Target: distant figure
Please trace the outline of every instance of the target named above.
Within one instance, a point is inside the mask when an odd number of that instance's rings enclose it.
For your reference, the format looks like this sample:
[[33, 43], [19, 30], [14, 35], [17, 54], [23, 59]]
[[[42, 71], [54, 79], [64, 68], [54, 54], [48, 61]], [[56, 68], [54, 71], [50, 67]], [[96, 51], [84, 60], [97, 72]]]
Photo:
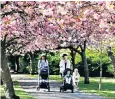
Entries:
[[76, 89], [78, 89], [78, 85], [80, 77], [80, 75], [78, 71], [78, 69], [74, 69], [73, 76], [73, 81], [75, 90]]
[[70, 69], [70, 60], [67, 59], [67, 54], [63, 54], [62, 59], [60, 62], [59, 67], [60, 65], [60, 69], [61, 77], [63, 77], [64, 73], [67, 68]]

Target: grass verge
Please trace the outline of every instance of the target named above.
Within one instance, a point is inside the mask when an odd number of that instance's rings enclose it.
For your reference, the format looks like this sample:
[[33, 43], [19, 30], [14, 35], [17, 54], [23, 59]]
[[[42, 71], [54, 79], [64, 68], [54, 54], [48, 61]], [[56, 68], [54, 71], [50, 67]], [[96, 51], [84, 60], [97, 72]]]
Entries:
[[[103, 78], [102, 81], [102, 89], [100, 90], [98, 89], [99, 81], [99, 77], [92, 77], [88, 78], [90, 79], [90, 84], [84, 84], [84, 79], [82, 76], [80, 79], [79, 86], [79, 90], [83, 91], [84, 92], [96, 94], [98, 94], [98, 95], [106, 97], [110, 99], [115, 99], [115, 79], [111, 78]], [[56, 75], [58, 76], [54, 75], [52, 75], [51, 74], [50, 79], [55, 80], [53, 79], [60, 81], [61, 81], [61, 80], [60, 76]]]
[[[88, 78], [90, 79], [90, 84], [84, 84], [84, 79], [82, 76], [80, 79], [79, 86], [79, 90], [83, 91], [84, 92], [96, 94], [98, 94], [98, 95], [106, 97], [110, 99], [115, 99], [115, 79], [111, 78], [103, 78], [102, 81], [102, 89], [100, 90], [98, 89], [99, 81], [99, 77], [92, 77]], [[60, 81], [61, 81], [61, 80], [60, 76], [56, 75], [52, 75], [51, 74], [50, 79], [55, 80], [53, 79]]]
[[99, 82], [99, 78], [95, 77], [94, 78], [90, 78], [90, 84], [84, 84], [83, 80], [84, 82], [83, 78], [83, 76], [80, 80], [79, 86], [80, 90], [84, 91], [84, 92], [97, 94], [108, 98], [111, 99], [115, 99], [115, 79], [111, 78], [103, 78], [102, 81], [102, 88], [100, 91], [98, 88]]
[[[24, 91], [22, 87], [21, 89], [21, 87], [17, 81], [14, 81], [14, 87], [16, 95], [20, 97], [20, 99], [36, 99], [34, 98]], [[4, 96], [4, 88], [1, 84], [0, 87], [1, 97], [5, 97]], [[3, 98], [1, 98], [1, 99], [2, 99]]]

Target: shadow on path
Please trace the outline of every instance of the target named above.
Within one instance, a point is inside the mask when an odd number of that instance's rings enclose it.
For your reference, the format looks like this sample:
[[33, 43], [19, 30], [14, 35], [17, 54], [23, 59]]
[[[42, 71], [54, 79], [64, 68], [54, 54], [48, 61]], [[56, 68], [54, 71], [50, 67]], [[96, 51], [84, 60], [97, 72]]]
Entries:
[[54, 80], [50, 80], [50, 86], [51, 90], [49, 93], [47, 89], [40, 89], [40, 91], [37, 91], [36, 88], [38, 83], [37, 81], [37, 77], [36, 79], [34, 78], [32, 79], [19, 79], [18, 81], [24, 90], [37, 99], [108, 99], [97, 95], [85, 93], [79, 91], [72, 93], [69, 90], [65, 92], [58, 92], [60, 91], [60, 87], [61, 83], [57, 82]]

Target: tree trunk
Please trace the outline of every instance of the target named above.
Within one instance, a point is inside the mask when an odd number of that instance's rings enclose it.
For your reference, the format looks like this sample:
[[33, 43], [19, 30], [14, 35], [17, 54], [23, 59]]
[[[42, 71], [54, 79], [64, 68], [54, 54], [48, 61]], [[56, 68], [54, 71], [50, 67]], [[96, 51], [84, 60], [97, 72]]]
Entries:
[[103, 51], [102, 46], [102, 41], [101, 39], [100, 46], [100, 77], [99, 86], [99, 90], [101, 90], [102, 86], [102, 55]]
[[34, 53], [31, 53], [30, 51], [30, 60], [31, 72], [30, 71], [31, 75], [34, 75], [35, 70], [34, 61]]
[[102, 59], [100, 59], [100, 77], [99, 86], [99, 90], [101, 90], [102, 86]]
[[82, 51], [82, 56], [81, 54], [83, 63], [84, 69], [84, 84], [89, 84], [89, 71], [88, 67], [87, 60], [86, 56], [85, 51]]
[[11, 98], [15, 97], [15, 92], [13, 87], [13, 83], [11, 77], [10, 71], [7, 64], [7, 59], [5, 53], [5, 52], [3, 49], [1, 52], [1, 57], [2, 55], [1, 60], [1, 76], [3, 81], [4, 87], [5, 85], [4, 92], [5, 90], [5, 95], [6, 99], [13, 99]]
[[73, 68], [72, 68], [74, 72], [75, 66], [75, 58], [76, 52], [75, 54], [74, 50], [71, 49], [71, 59]]
[[115, 56], [114, 56], [112, 51], [110, 51], [112, 50], [108, 51], [108, 55], [113, 66], [113, 68], [114, 74], [113, 72], [114, 75], [114, 79], [115, 77]]
[[19, 70], [19, 56], [17, 56], [19, 55], [15, 56], [15, 66], [16, 66], [15, 70], [18, 74]]

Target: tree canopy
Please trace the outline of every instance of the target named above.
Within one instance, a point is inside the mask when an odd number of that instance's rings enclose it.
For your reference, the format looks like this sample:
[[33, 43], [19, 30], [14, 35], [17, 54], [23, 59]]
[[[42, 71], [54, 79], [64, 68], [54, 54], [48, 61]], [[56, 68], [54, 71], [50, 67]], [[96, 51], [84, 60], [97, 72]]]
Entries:
[[1, 34], [2, 46], [4, 45], [8, 52], [12, 53], [17, 51], [21, 52], [28, 51], [33, 51], [41, 49], [43, 50], [47, 48], [52, 49], [57, 48], [61, 44], [64, 46], [70, 46], [68, 45], [77, 46], [82, 46], [84, 42], [85, 41], [91, 44], [92, 43], [96, 40], [109, 37], [111, 35], [115, 35], [115, 11], [114, 13], [115, 7], [115, 2], [109, 2], [103, 1], [99, 2], [73, 1], [62, 2], [56, 1], [45, 2], [25, 1], [24, 2], [18, 1], [20, 2], [14, 1], [3, 1], [1, 5], [2, 24], [1, 25]]

